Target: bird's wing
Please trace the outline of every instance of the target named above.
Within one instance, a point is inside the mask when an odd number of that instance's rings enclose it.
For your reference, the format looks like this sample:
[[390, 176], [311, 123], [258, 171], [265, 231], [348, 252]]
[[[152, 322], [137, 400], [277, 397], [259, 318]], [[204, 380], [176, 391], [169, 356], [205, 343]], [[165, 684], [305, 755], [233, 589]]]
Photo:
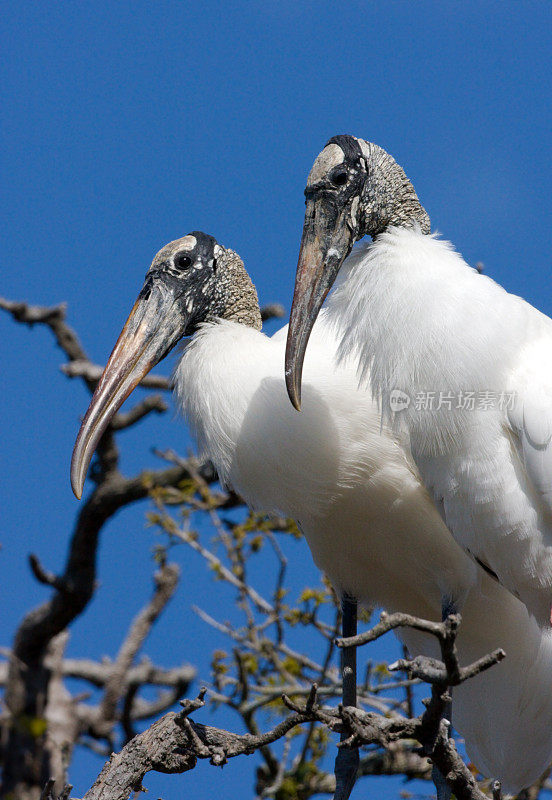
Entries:
[[521, 393], [515, 392], [513, 407], [508, 410], [508, 421], [514, 435], [517, 439], [518, 449], [522, 457], [528, 479], [532, 487], [549, 512], [552, 512], [552, 391], [550, 387], [544, 387], [534, 380], [525, 386]]

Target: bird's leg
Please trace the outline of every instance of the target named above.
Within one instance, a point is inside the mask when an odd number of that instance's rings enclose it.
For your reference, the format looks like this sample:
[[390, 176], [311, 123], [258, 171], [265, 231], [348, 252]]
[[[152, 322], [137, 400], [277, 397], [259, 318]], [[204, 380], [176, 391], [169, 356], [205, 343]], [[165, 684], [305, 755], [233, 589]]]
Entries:
[[[442, 774], [434, 764], [432, 771], [432, 777], [437, 793], [437, 800], [450, 800], [451, 796], [451, 790]], [[443, 598], [442, 609], [442, 621], [445, 621], [450, 614], [456, 613], [456, 607], [453, 601], [449, 597]], [[450, 736], [452, 724], [452, 687], [448, 687], [448, 692], [451, 697], [450, 701], [446, 703], [443, 715], [450, 723], [449, 730], [449, 736]]]
[[[453, 600], [449, 598], [444, 598], [442, 608], [442, 621], [446, 620], [448, 616], [457, 613], [457, 607]], [[452, 687], [448, 687], [448, 693], [451, 699], [446, 704], [444, 712], [444, 717], [450, 722], [449, 731], [449, 736], [452, 729]]]
[[[356, 780], [359, 762], [359, 756], [358, 747], [340, 747], [336, 758], [334, 770], [336, 778], [336, 787], [333, 800], [348, 800]], [[356, 707], [357, 701], [356, 689], [357, 685], [356, 666], [356, 647], [344, 647], [341, 654], [342, 694], [343, 707]], [[341, 597], [342, 613], [342, 633], [343, 637], [355, 636], [357, 632], [357, 601], [345, 594]], [[341, 741], [346, 740], [350, 734], [345, 730], [341, 730]]]

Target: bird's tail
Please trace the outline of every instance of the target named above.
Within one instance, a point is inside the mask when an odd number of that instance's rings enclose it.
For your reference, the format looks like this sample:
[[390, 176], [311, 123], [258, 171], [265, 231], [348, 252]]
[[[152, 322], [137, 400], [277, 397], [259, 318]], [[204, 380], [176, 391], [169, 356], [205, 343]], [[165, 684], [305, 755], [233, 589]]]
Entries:
[[481, 574], [479, 586], [473, 588], [462, 610], [462, 624], [457, 643], [461, 665], [466, 665], [496, 648], [502, 648], [506, 653], [506, 659], [455, 689], [453, 705], [453, 725], [465, 739], [467, 754], [479, 770], [487, 777], [501, 780], [504, 791], [516, 794], [539, 778], [552, 761], [552, 631], [541, 629], [522, 603], [490, 577]]
[[[457, 644], [460, 666], [466, 666], [498, 648], [505, 650], [506, 658], [486, 671], [454, 688], [452, 708], [453, 727], [464, 738], [467, 754], [479, 771], [488, 779], [499, 779], [505, 792], [515, 794], [535, 782], [552, 762], [552, 631], [541, 629], [523, 604], [493, 579], [481, 572], [478, 578], [479, 583], [471, 589], [461, 610], [462, 618]], [[435, 638], [409, 629], [402, 629], [401, 636], [412, 655], [419, 653], [435, 657], [440, 656]]]

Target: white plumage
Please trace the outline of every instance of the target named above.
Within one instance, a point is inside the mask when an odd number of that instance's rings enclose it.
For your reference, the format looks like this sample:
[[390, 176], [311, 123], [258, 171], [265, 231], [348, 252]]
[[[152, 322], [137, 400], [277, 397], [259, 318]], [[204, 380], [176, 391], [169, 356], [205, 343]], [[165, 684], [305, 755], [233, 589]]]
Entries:
[[[255, 508], [287, 514], [300, 522], [317, 565], [327, 573], [337, 589], [392, 609], [440, 620], [443, 597], [458, 603], [464, 617], [458, 643], [461, 662], [465, 664], [500, 646], [506, 650], [506, 660], [455, 690], [455, 727], [464, 735], [469, 755], [487, 776], [501, 779], [506, 790], [514, 792], [535, 781], [552, 759], [552, 644], [549, 633], [541, 631], [522, 603], [480, 570], [455, 543], [422, 484], [401, 430], [394, 433], [381, 421], [381, 411], [368, 392], [358, 386], [355, 364], [332, 367], [338, 341], [324, 318], [316, 323], [305, 360], [302, 414], [295, 413], [288, 401], [283, 376], [285, 327], [270, 339], [252, 328], [229, 321], [204, 324], [184, 352], [175, 372], [176, 392], [180, 406], [202, 448], [212, 458], [223, 480], [231, 485]], [[360, 307], [354, 296], [355, 285], [365, 295], [373, 284], [364, 273], [405, 237], [417, 235], [396, 231], [348, 259], [355, 269], [337, 292], [329, 313], [344, 318], [343, 309], [350, 303], [346, 341], [368, 342], [368, 330], [357, 327]], [[393, 371], [393, 383], [419, 342], [405, 337], [402, 357], [396, 365], [383, 356], [376, 362], [376, 348], [385, 345], [383, 332], [372, 350], [363, 350], [363, 364], [374, 364], [373, 384], [381, 392], [387, 385], [387, 368]], [[403, 636], [412, 653], [436, 654], [434, 640], [412, 631], [404, 631]], [[396, 308], [391, 291], [386, 289], [381, 275], [381, 320]], [[424, 306], [404, 303], [404, 315], [415, 328]], [[427, 432], [421, 431], [415, 445], [425, 444], [424, 454], [432, 452]], [[373, 318], [362, 305], [362, 320], [374, 330]], [[429, 238], [430, 247], [436, 245], [456, 259], [445, 246]], [[401, 342], [400, 326], [389, 333]], [[416, 381], [423, 386], [426, 376], [415, 373]]]
[[[282, 512], [300, 522], [318, 565], [327, 572], [339, 592], [420, 616], [440, 619], [443, 604], [454, 603], [465, 617], [458, 641], [460, 659], [465, 664], [500, 646], [506, 650], [506, 660], [455, 690], [455, 725], [465, 737], [469, 754], [486, 775], [500, 778], [507, 789], [517, 790], [535, 780], [552, 759], [551, 626], [539, 627], [523, 603], [476, 566], [452, 538], [420, 478], [410, 452], [410, 446], [448, 524], [476, 554], [539, 610], [545, 605], [547, 575], [538, 569], [545, 546], [547, 429], [540, 411], [543, 391], [535, 392], [550, 323], [485, 279], [471, 272], [449, 246], [410, 230], [391, 230], [350, 259], [326, 318], [317, 324], [306, 359], [303, 413], [297, 414], [288, 403], [285, 385], [297, 402], [298, 370], [306, 344], [303, 310], [309, 329], [329, 282], [316, 269], [314, 304], [306, 294], [309, 261], [320, 242], [333, 253], [332, 241], [347, 249], [343, 231], [354, 232], [354, 218], [378, 225], [387, 206], [374, 202], [356, 215], [358, 203], [340, 164], [332, 160], [329, 178], [308, 193], [307, 228], [290, 328], [299, 332], [298, 347], [290, 333], [286, 353], [291, 370], [283, 371], [285, 329], [271, 339], [263, 336], [256, 292], [238, 255], [198, 230], [163, 247], [155, 257], [95, 391], [75, 442], [70, 477], [77, 497], [82, 495], [87, 467], [104, 430], [133, 388], [183, 336], [194, 335], [176, 370], [177, 395], [197, 437], [225, 481], [233, 485], [253, 507]], [[443, 409], [423, 414], [413, 406], [397, 415], [395, 429], [386, 426], [386, 397], [391, 388], [424, 390], [436, 375], [453, 392], [474, 376], [473, 357], [482, 350], [472, 389], [513, 387], [525, 401], [509, 412], [450, 412], [448, 427]], [[348, 152], [352, 188], [365, 185], [367, 196], [378, 199], [378, 166], [384, 165], [402, 192], [390, 207], [393, 219], [415, 214], [427, 231], [428, 220], [396, 164], [378, 149], [369, 170], [356, 140], [338, 138]], [[409, 630], [402, 634], [412, 653], [436, 654], [436, 641]], [[340, 319], [352, 363], [336, 368], [336, 321]], [[364, 378], [384, 401], [384, 416], [367, 388], [357, 386], [358, 345]], [[510, 561], [501, 548], [506, 528], [513, 545]], [[512, 361], [510, 343], [527, 342]], [[424, 329], [424, 320], [433, 314], [440, 324]], [[328, 263], [335, 276], [341, 263], [332, 255]], [[441, 273], [449, 280], [452, 298], [440, 284]], [[534, 575], [544, 576], [540, 594], [535, 587]], [[503, 337], [495, 335], [498, 321], [503, 320]], [[330, 186], [342, 187], [338, 203]], [[342, 200], [354, 216], [338, 210]], [[328, 240], [327, 223], [336, 230]], [[312, 205], [321, 197], [321, 213]], [[480, 530], [489, 538], [481, 544]]]
[[[518, 297], [509, 294], [495, 282], [471, 269], [449, 243], [411, 228], [390, 228], [372, 243], [358, 246], [345, 263], [348, 274], [332, 297], [328, 316], [341, 332], [340, 355], [358, 359], [360, 374], [381, 401], [384, 418], [410, 438], [411, 451], [424, 481], [456, 540], [497, 575], [501, 583], [522, 600], [543, 627], [550, 630], [552, 587], [552, 321]], [[389, 395], [398, 388], [412, 398], [408, 408], [395, 413], [390, 409]], [[459, 408], [465, 400], [470, 392], [474, 407]]]

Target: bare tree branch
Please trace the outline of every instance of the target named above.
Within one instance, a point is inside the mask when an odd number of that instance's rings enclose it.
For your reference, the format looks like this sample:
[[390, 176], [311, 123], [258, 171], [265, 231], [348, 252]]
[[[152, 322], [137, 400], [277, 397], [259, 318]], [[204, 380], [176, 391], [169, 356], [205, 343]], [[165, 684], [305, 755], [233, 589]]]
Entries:
[[[81, 377], [94, 386], [99, 380], [103, 371], [104, 367], [94, 364], [87, 359], [79, 359], [60, 366], [61, 371], [68, 377], [72, 378], [77, 377]], [[169, 378], [163, 376], [150, 373], [142, 379], [139, 385], [144, 388], [168, 391], [172, 391], [172, 386]]]
[[[170, 669], [163, 669], [152, 664], [150, 660], [145, 658], [138, 664], [129, 669], [126, 676], [128, 686], [140, 686], [145, 685], [173, 687], [186, 683], [190, 683], [195, 677], [195, 669], [188, 665]], [[112, 662], [101, 663], [85, 659], [65, 659], [62, 665], [64, 676], [83, 679], [100, 688], [105, 686], [111, 674]]]
[[116, 720], [116, 710], [118, 702], [123, 696], [127, 683], [127, 674], [133, 662], [152, 626], [171, 598], [177, 586], [180, 570], [175, 563], [162, 566], [155, 576], [155, 590], [153, 596], [147, 605], [136, 617], [120, 649], [109, 678], [105, 686], [104, 696], [98, 709], [98, 718], [95, 726], [101, 735], [109, 735]]
[[[36, 724], [27, 721], [45, 719], [52, 674], [46, 659], [49, 645], [86, 607], [94, 591], [96, 554], [100, 531], [107, 520], [122, 507], [145, 497], [152, 488], [176, 484], [187, 475], [184, 465], [125, 479], [117, 470], [118, 454], [111, 431], [107, 430], [98, 448], [99, 468], [96, 487], [81, 508], [70, 544], [67, 561], [62, 576], [54, 576], [41, 566], [36, 556], [30, 560], [36, 578], [55, 589], [50, 599], [27, 614], [17, 630], [9, 664], [4, 700], [8, 713], [3, 733], [4, 747], [3, 791], [18, 798], [37, 798], [36, 787], [43, 786], [50, 777], [51, 754], [42, 738], [36, 736]], [[65, 305], [47, 308], [0, 299], [0, 307], [11, 313], [14, 319], [29, 325], [43, 324], [50, 328], [57, 342], [70, 361], [86, 361], [86, 355], [76, 334], [65, 321]], [[211, 467], [206, 468], [206, 479], [215, 480]], [[94, 384], [87, 380], [88, 389], [93, 390]]]
[[54, 335], [58, 345], [71, 361], [87, 360], [86, 355], [74, 330], [65, 323], [66, 313], [66, 303], [51, 307], [34, 306], [23, 302], [14, 302], [0, 297], [0, 307], [10, 313], [16, 321], [32, 326], [36, 324], [43, 324], [49, 327]]
[[[352, 734], [342, 746], [377, 744], [389, 748], [401, 740], [416, 738], [452, 787], [458, 800], [482, 800], [486, 797], [477, 786], [475, 779], [458, 754], [454, 742], [448, 735], [448, 722], [441, 717], [447, 700], [446, 689], [457, 675], [459, 683], [470, 678], [487, 667], [490, 657], [460, 669], [451, 654], [459, 625], [459, 617], [452, 615], [442, 623], [433, 623], [403, 614], [402, 624], [421, 630], [430, 630], [440, 641], [443, 663], [428, 658], [426, 679], [433, 684], [432, 696], [423, 715], [417, 718], [386, 717], [356, 708], [325, 709], [318, 705], [316, 684], [312, 686], [304, 707], [283, 694], [283, 702], [293, 713], [265, 734], [247, 734], [242, 736], [196, 724], [188, 718], [189, 714], [203, 704], [204, 689], [197, 701], [187, 701], [181, 714], [168, 714], [130, 742], [117, 756], [113, 756], [83, 800], [99, 800], [105, 798], [124, 800], [131, 789], [139, 786], [146, 772], [152, 768], [167, 772], [182, 772], [195, 768], [196, 760], [208, 758], [213, 765], [221, 766], [229, 758], [249, 753], [273, 743], [297, 726], [317, 720], [337, 732], [345, 722]], [[374, 639], [381, 634], [382, 622], [375, 627]], [[383, 621], [391, 625], [398, 624], [397, 618]], [[421, 764], [416, 761], [416, 769], [426, 774]], [[274, 779], [282, 779], [277, 767]], [[500, 659], [495, 655], [494, 664]], [[418, 661], [420, 672], [423, 665]]]
[[152, 412], [159, 413], [163, 413], [168, 410], [168, 406], [161, 397], [160, 395], [147, 395], [143, 400], [138, 403], [126, 413], [117, 413], [111, 422], [111, 426], [114, 431], [118, 431], [132, 426]]

